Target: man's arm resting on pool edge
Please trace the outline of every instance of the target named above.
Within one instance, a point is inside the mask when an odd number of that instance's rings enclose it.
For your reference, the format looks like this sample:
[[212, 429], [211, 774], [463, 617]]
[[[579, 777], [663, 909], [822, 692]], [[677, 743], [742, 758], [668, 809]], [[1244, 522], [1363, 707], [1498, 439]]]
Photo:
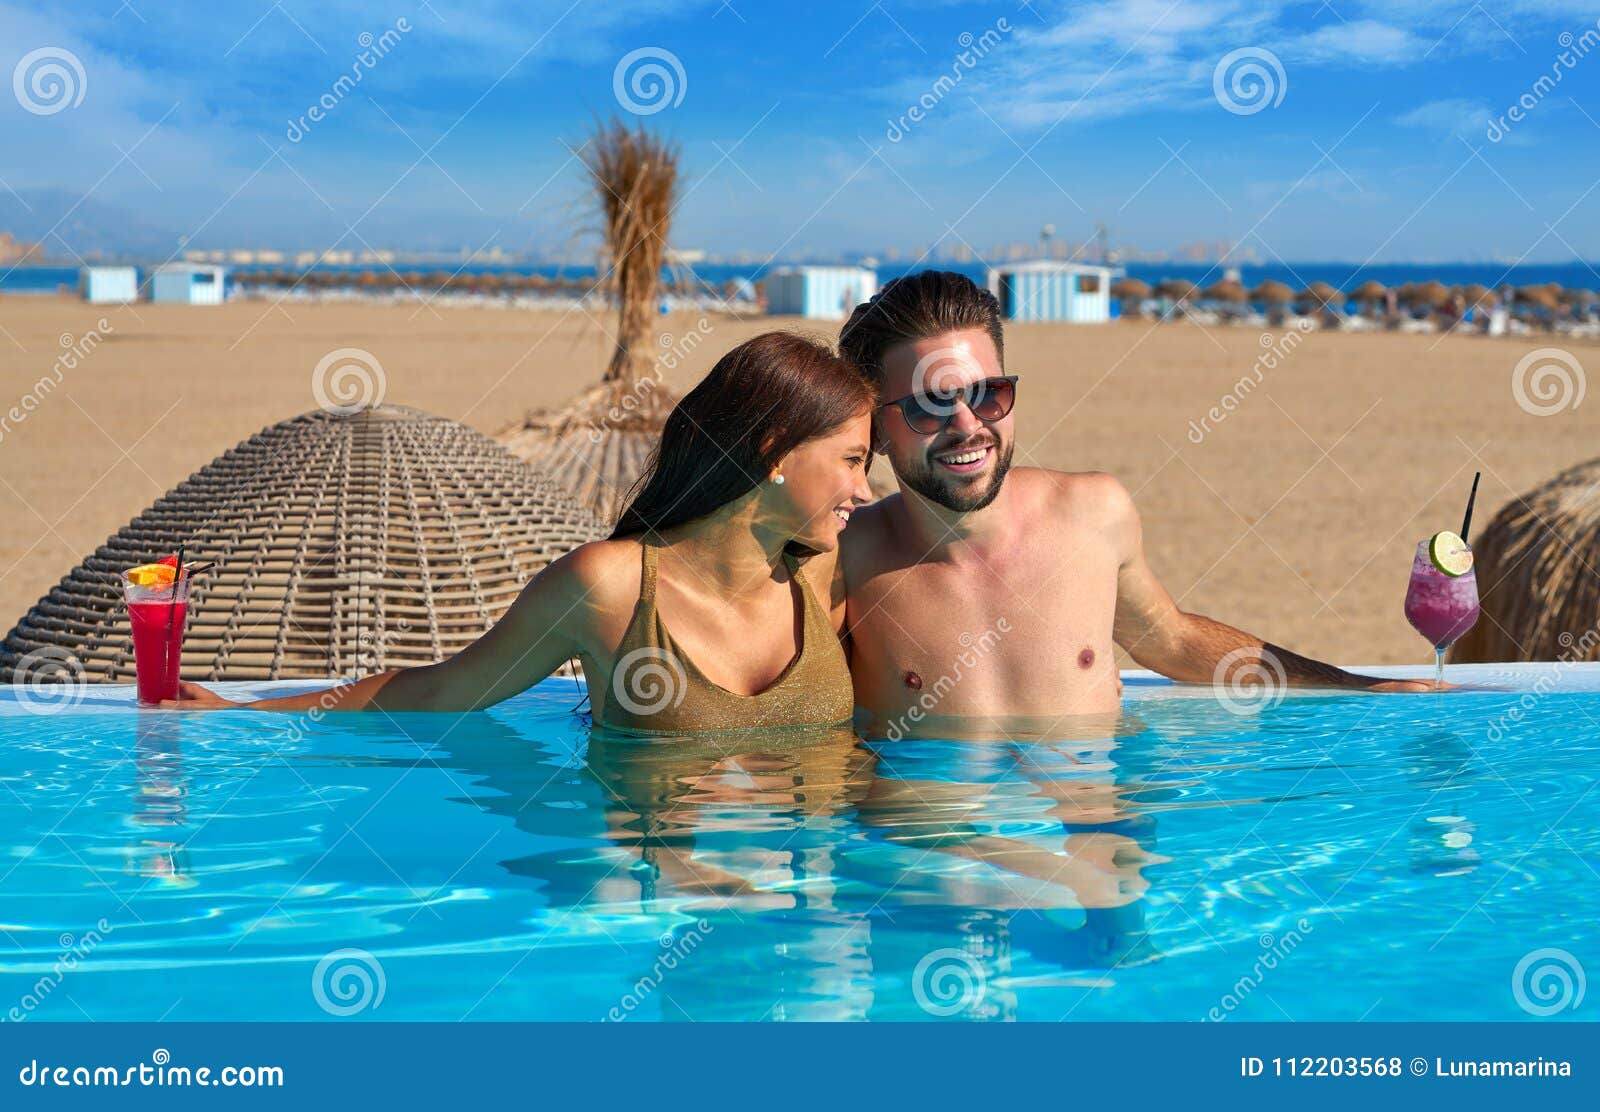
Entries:
[[282, 712], [382, 710], [387, 711], [463, 711], [483, 709], [521, 692], [549, 675], [579, 651], [573, 628], [586, 617], [582, 604], [589, 594], [581, 559], [574, 561], [575, 552], [544, 569], [527, 585], [500, 620], [474, 643], [450, 658], [432, 665], [394, 669], [325, 689], [250, 702], [228, 701], [198, 684], [182, 682], [178, 700], [168, 700], [161, 705], [183, 709], [241, 709]]
[[1295, 653], [1206, 616], [1181, 610], [1149, 568], [1142, 546], [1142, 528], [1135, 504], [1119, 482], [1108, 492], [1109, 527], [1121, 553], [1113, 637], [1139, 665], [1180, 682], [1227, 683], [1254, 675], [1266, 685], [1316, 686], [1379, 691], [1416, 691], [1433, 689], [1424, 681], [1392, 680], [1357, 674]]

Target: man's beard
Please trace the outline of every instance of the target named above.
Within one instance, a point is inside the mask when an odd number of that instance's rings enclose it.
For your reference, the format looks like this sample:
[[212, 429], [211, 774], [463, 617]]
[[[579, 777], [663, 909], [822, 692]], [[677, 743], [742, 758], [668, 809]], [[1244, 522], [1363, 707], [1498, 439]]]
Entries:
[[993, 447], [995, 454], [995, 462], [987, 482], [979, 487], [939, 473], [939, 465], [932, 461], [932, 452], [919, 461], [916, 469], [897, 474], [898, 478], [914, 492], [943, 507], [958, 512], [971, 512], [985, 508], [998, 496], [1012, 460], [1013, 446], [1010, 442], [1003, 443], [997, 437], [977, 443], [947, 445], [936, 450], [941, 454], [963, 447]]

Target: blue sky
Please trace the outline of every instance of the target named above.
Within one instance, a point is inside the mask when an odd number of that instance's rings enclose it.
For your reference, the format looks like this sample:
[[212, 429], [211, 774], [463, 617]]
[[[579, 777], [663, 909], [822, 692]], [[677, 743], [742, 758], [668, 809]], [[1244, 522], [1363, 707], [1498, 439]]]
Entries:
[[[635, 50], [664, 57], [674, 102], [640, 119], [680, 142], [687, 176], [673, 236], [676, 245], [793, 258], [966, 243], [981, 255], [1000, 242], [1031, 240], [1044, 222], [1076, 241], [1104, 221], [1113, 241], [1155, 250], [1197, 240], [1240, 239], [1266, 260], [1563, 260], [1600, 257], [1600, 41], [1594, 9], [1568, 3], [1268, 2], [1125, 0], [1105, 4], [844, 2], [476, 1], [239, 0], [234, 3], [0, 1], [0, 57], [14, 94], [0, 97], [0, 227], [47, 238], [52, 253], [221, 247], [567, 250], [584, 259], [592, 218], [573, 153], [594, 118], [622, 111], [613, 87], [619, 61]], [[1214, 84], [1220, 61], [1237, 52], [1265, 76], [1268, 103], [1225, 105]], [[27, 86], [24, 58], [38, 50], [70, 52], [68, 103], [58, 107]], [[363, 79], [296, 140], [285, 133], [353, 67]], [[362, 37], [398, 27], [407, 26], [370, 68], [359, 63]], [[1522, 97], [1533, 103], [1494, 140], [1489, 130]]]

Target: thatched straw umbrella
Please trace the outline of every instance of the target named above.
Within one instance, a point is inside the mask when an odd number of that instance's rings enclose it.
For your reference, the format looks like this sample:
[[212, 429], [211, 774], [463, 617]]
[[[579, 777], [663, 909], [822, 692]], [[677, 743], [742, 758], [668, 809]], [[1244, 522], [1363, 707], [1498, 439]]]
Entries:
[[1139, 306], [1139, 303], [1150, 296], [1150, 285], [1146, 282], [1139, 282], [1138, 278], [1119, 278], [1110, 284], [1110, 296], [1123, 303], [1123, 312], [1129, 312]]
[[1389, 291], [1385, 285], [1378, 281], [1369, 279], [1350, 292], [1349, 298], [1361, 306], [1364, 312], [1370, 313], [1375, 306], [1386, 304]]
[[1274, 326], [1281, 326], [1288, 316], [1288, 307], [1294, 302], [1294, 294], [1291, 288], [1282, 282], [1268, 279], [1264, 281], [1248, 293], [1251, 303], [1265, 304], [1267, 319]]
[[1290, 287], [1281, 282], [1269, 279], [1261, 283], [1249, 293], [1250, 301], [1272, 305], [1288, 305], [1294, 301], [1294, 294]]
[[1573, 309], [1575, 313], [1585, 313], [1596, 304], [1597, 296], [1595, 291], [1582, 288], [1567, 288], [1561, 296], [1561, 300]]
[[1246, 291], [1240, 283], [1231, 279], [1223, 279], [1206, 288], [1201, 292], [1200, 297], [1205, 300], [1223, 302], [1233, 304], [1243, 304], [1249, 299]]
[[1157, 296], [1171, 300], [1180, 302], [1191, 298], [1197, 290], [1195, 284], [1184, 279], [1171, 278], [1160, 281], [1154, 291]]
[[[1412, 282], [1407, 282], [1394, 289], [1395, 301], [1401, 306], [1414, 307], [1420, 305], [1433, 305], [1436, 301], [1426, 292], [1424, 283]], [[1448, 291], [1444, 291], [1441, 285], [1442, 296], [1447, 296]]]
[[1401, 287], [1399, 294], [1399, 300], [1414, 307], [1424, 307], [1432, 309], [1438, 309], [1448, 305], [1451, 299], [1451, 293], [1448, 287], [1436, 280], [1431, 280], [1421, 283], [1409, 283]]
[[605, 253], [610, 265], [600, 285], [614, 294], [618, 315], [615, 347], [601, 381], [562, 409], [535, 411], [497, 435], [508, 448], [549, 472], [605, 518], [613, 517], [642, 473], [676, 397], [661, 384], [652, 337], [660, 281], [677, 190], [679, 154], [673, 143], [616, 120], [600, 125], [580, 153], [599, 208]]
[[1297, 294], [1297, 301], [1314, 308], [1325, 308], [1335, 311], [1341, 310], [1346, 300], [1342, 291], [1324, 281], [1319, 280], [1311, 283]]
[[1505, 506], [1472, 542], [1482, 613], [1475, 627], [1451, 649], [1451, 661], [1600, 660], [1600, 633], [1596, 633], [1600, 610], [1600, 458], [1573, 467]]
[[1555, 311], [1561, 303], [1560, 294], [1546, 285], [1531, 285], [1518, 288], [1515, 292], [1515, 299], [1518, 304], [1531, 306], [1551, 312]]
[[384, 404], [347, 413], [316, 410], [262, 430], [191, 475], [101, 544], [30, 609], [0, 644], [0, 682], [60, 679], [132, 683], [134, 666], [128, 617], [119, 585], [119, 572], [184, 547], [190, 559], [217, 564], [194, 582], [182, 652], [184, 675], [194, 680], [261, 680], [297, 677], [353, 677], [394, 667], [433, 663], [463, 649], [497, 622], [535, 573], [577, 545], [603, 534], [602, 522], [557, 485], [480, 433], [460, 423], [407, 407]]
[[1514, 304], [1523, 311], [1518, 315], [1552, 330], [1563, 306], [1561, 287], [1555, 284], [1522, 286], [1514, 291]]
[[1123, 277], [1112, 283], [1110, 290], [1111, 296], [1120, 302], [1122, 315], [1127, 318], [1142, 315], [1144, 304], [1152, 295], [1152, 289], [1148, 284], [1135, 278]]
[[628, 388], [652, 368], [654, 353], [649, 342], [673, 205], [677, 194], [678, 149], [640, 128], [631, 131], [620, 120], [598, 130], [584, 153], [584, 161], [602, 211], [605, 243], [613, 263], [612, 285], [616, 292], [619, 313], [616, 347], [602, 381]]

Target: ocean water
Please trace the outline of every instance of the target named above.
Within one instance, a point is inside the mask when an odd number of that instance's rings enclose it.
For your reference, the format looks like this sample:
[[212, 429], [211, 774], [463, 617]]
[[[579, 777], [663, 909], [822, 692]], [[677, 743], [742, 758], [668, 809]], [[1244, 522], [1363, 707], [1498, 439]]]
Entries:
[[929, 1020], [1567, 1020], [1593, 1014], [1579, 987], [1600, 964], [1600, 684], [1563, 675], [1540, 691], [1526, 671], [1474, 691], [1408, 696], [1328, 695], [1247, 707], [1135, 677], [1120, 726], [989, 741], [863, 741], [842, 730], [646, 740], [591, 735], [572, 682], [551, 680], [487, 712], [464, 715], [333, 714], [314, 724], [296, 716], [134, 710], [129, 688], [92, 687], [65, 705], [0, 691], [0, 1020]]
[[[1271, 278], [1297, 289], [1322, 280], [1347, 291], [1372, 278], [1390, 287], [1435, 279], [1447, 285], [1481, 284], [1492, 288], [1556, 283], [1569, 288], [1600, 288], [1599, 266], [1578, 262], [1510, 266], [1493, 263], [1404, 263], [1363, 265], [1351, 262], [1315, 262], [1240, 266], [1242, 284], [1251, 287]], [[77, 288], [78, 268], [30, 265], [0, 270], [0, 293], [53, 293]], [[1223, 278], [1223, 264], [1199, 263], [1133, 263], [1123, 267], [1128, 275], [1153, 284], [1164, 278], [1183, 278], [1204, 286]], [[758, 280], [778, 264], [704, 264], [692, 268], [698, 279], [718, 288], [730, 280]], [[593, 277], [594, 267], [545, 265], [507, 266], [471, 265], [459, 268], [465, 273], [536, 274], [574, 279]], [[914, 270], [933, 268], [960, 271], [981, 284], [986, 281], [986, 266], [930, 260], [915, 264], [881, 262], [876, 269], [881, 282]], [[454, 273], [459, 265], [439, 263], [401, 263], [393, 268], [399, 272]], [[377, 265], [359, 267], [327, 266], [316, 268], [325, 273], [357, 273], [382, 268]], [[230, 273], [293, 267], [230, 267]]]

